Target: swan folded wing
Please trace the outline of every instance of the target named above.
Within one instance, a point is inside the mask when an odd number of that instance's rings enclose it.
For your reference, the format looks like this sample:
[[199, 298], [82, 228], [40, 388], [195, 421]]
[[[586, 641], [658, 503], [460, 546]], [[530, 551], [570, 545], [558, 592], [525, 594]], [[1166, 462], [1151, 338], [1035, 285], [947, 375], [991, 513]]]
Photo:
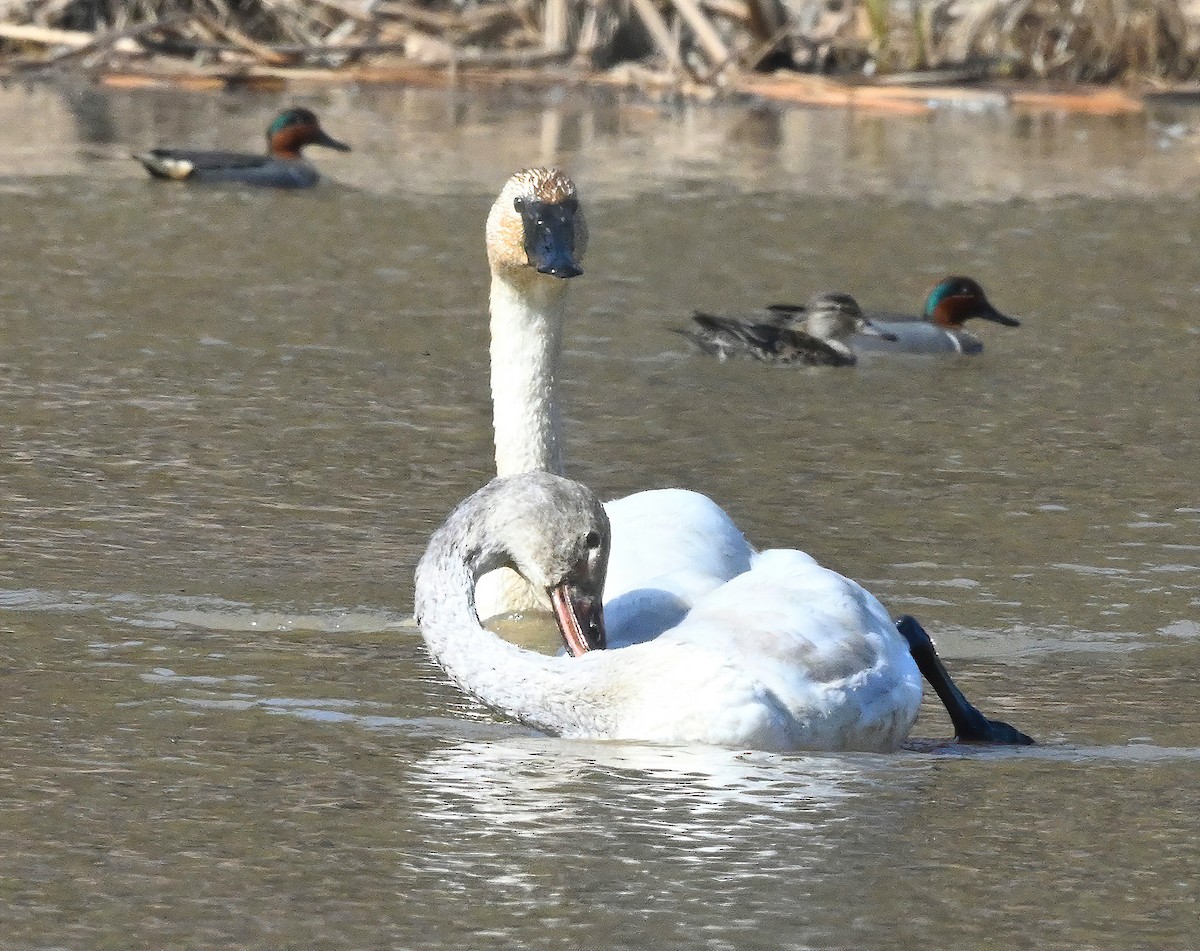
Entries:
[[688, 573], [727, 581], [749, 570], [756, 553], [731, 518], [707, 496], [686, 489], [660, 489], [640, 492], [606, 503], [605, 508], [610, 520], [613, 540], [605, 589], [605, 601], [610, 601], [629, 591], [646, 587], [647, 579]]
[[756, 553], [729, 516], [707, 496], [684, 489], [663, 489], [640, 492], [605, 504], [613, 537], [604, 597], [610, 647], [619, 647], [650, 640], [679, 623], [699, 600], [733, 578], [749, 570]]
[[680, 624], [697, 603], [728, 580], [722, 577], [685, 570], [649, 578], [643, 582], [644, 587], [622, 592], [605, 602], [604, 611], [609, 651], [649, 641]]
[[679, 626], [663, 635], [658, 642], [675, 642], [717, 653], [757, 685], [785, 714], [786, 723], [779, 727], [789, 732], [791, 748], [888, 750], [898, 747], [915, 721], [921, 693], [919, 673], [905, 645], [881, 604], [859, 585], [823, 567], [803, 552], [779, 550], [760, 553], [752, 569], [702, 599]]
[[715, 649], [662, 639], [623, 650], [589, 653], [577, 661], [593, 661], [601, 676], [595, 680], [597, 705], [607, 712], [608, 720], [601, 735], [608, 739], [679, 744], [696, 744], [768, 750], [786, 750], [796, 748], [788, 729], [790, 718], [787, 710], [753, 677]]

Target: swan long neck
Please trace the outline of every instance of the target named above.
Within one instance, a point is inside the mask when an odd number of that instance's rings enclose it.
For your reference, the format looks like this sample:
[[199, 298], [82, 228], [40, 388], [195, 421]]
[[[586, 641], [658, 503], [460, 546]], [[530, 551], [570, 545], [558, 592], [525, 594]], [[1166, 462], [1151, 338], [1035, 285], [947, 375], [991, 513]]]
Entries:
[[557, 399], [557, 373], [561, 355], [567, 281], [536, 274], [526, 274], [517, 279], [494, 271], [490, 291], [491, 379], [497, 474], [502, 476], [537, 470], [563, 475], [562, 422]]
[[500, 553], [469, 542], [472, 526], [454, 518], [436, 534], [419, 566], [416, 581], [416, 616], [430, 653], [459, 687], [495, 711], [542, 731], [558, 735], [581, 736], [597, 735], [601, 730], [597, 714], [603, 708], [596, 703], [587, 675], [595, 665], [567, 656], [547, 656], [512, 645], [482, 626], [474, 605], [475, 578], [500, 564]]

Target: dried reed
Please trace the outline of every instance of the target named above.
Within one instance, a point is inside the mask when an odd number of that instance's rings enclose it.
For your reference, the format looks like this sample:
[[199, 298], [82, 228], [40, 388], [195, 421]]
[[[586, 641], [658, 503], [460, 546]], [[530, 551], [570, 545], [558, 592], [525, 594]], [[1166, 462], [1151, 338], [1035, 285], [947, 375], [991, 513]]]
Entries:
[[667, 82], [718, 85], [751, 72], [783, 68], [796, 71], [883, 74], [899, 71], [954, 68], [961, 79], [998, 75], [1068, 81], [1112, 81], [1142, 77], [1192, 79], [1200, 68], [1200, 13], [1195, 0], [0, 0], [0, 48], [16, 66], [48, 66], [76, 60], [104, 69], [145, 59], [183, 58], [195, 64], [337, 66], [349, 63], [409, 63], [452, 68], [472, 64], [501, 68], [555, 65], [593, 72], [632, 63]]

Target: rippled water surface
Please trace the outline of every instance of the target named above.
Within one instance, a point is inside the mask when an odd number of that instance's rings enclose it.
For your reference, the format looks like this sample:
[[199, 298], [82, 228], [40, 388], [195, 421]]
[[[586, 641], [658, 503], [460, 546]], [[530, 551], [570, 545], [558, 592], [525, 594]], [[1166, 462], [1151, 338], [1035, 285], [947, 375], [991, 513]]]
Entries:
[[[1197, 496], [1198, 148], [1186, 114], [1121, 120], [940, 112], [929, 118], [651, 106], [572, 95], [322, 90], [299, 94], [355, 152], [312, 154], [331, 181], [306, 194], [198, 190], [148, 183], [126, 153], [159, 142], [253, 147], [282, 99], [31, 86], [0, 93], [0, 393], [7, 431], [0, 460], [0, 931], [5, 949], [249, 948], [1182, 948], [1195, 946], [1200, 788], [1200, 500]], [[494, 191], [516, 166], [561, 161], [578, 178], [593, 230], [585, 277], [575, 282], [566, 356], [569, 470], [605, 495], [683, 483], [719, 498], [759, 545], [799, 545], [926, 623], [972, 697], [1042, 740], [1036, 749], [976, 751], [932, 743], [895, 756], [793, 756], [558, 741], [494, 719], [441, 679], [410, 622], [413, 567], [433, 526], [491, 471], [482, 223]], [[729, 309], [839, 286], [874, 308], [914, 307], [933, 280], [949, 271], [974, 274], [1022, 328], [981, 327], [987, 350], [980, 359], [870, 359], [853, 371], [786, 371], [701, 360], [671, 331], [694, 306]], [[916, 734], [944, 739], [948, 721], [928, 703]]]

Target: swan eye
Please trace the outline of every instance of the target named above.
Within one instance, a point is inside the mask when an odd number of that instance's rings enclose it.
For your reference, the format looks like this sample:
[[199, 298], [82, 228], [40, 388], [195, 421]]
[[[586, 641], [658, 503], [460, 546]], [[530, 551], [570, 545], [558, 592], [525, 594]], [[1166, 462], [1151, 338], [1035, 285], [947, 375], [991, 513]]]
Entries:
[[522, 212], [525, 204], [523, 197], [518, 196], [515, 197], [513, 202], [514, 208], [517, 212]]
[[600, 547], [601, 542], [601, 538], [599, 533], [595, 531], [590, 531], [585, 537], [584, 542], [586, 547], [590, 550], [594, 550]]

